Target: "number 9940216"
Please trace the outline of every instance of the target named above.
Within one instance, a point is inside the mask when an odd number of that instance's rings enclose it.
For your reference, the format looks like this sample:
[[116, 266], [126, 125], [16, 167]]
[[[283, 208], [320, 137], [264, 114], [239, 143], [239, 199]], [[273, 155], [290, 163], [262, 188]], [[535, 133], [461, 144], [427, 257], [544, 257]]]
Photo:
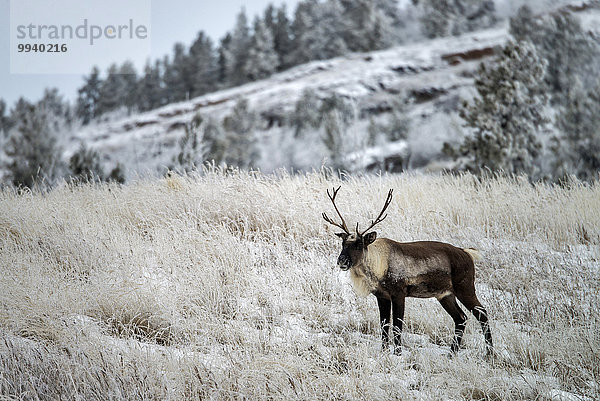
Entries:
[[39, 53], [63, 53], [68, 51], [68, 48], [66, 44], [37, 44], [24, 43], [26, 44], [20, 43], [22, 44], [18, 44], [17, 49], [19, 53], [28, 53], [32, 52]]

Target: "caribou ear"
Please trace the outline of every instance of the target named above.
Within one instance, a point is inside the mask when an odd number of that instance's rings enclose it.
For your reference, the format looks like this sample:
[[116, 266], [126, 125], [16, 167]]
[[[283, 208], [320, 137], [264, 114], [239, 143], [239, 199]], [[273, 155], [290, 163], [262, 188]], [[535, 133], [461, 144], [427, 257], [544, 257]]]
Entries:
[[364, 236], [364, 245], [367, 246], [374, 242], [375, 241], [377, 237], [377, 233], [373, 231], [369, 233]]
[[335, 235], [343, 239], [344, 240], [346, 240], [349, 235], [349, 234], [342, 232], [338, 233], [335, 233]]

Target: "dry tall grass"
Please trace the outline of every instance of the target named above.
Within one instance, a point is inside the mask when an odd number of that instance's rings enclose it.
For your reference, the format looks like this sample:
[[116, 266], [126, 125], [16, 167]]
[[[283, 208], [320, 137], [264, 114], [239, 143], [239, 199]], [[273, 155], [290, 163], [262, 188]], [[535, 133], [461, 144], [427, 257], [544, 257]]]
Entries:
[[[522, 180], [502, 178], [479, 181], [472, 177], [394, 176], [354, 178], [341, 182], [321, 174], [276, 177], [208, 172], [201, 176], [149, 180], [123, 187], [111, 185], [60, 188], [46, 194], [2, 192], [0, 200], [0, 398], [5, 399], [332, 399], [578, 399], [572, 394], [600, 398], [600, 292], [600, 185], [573, 184], [568, 188], [533, 186]], [[402, 357], [381, 353], [375, 297], [357, 298], [346, 274], [333, 269], [340, 244], [320, 215], [332, 209], [324, 190], [342, 184], [338, 203], [349, 221], [365, 223], [379, 210], [389, 187], [396, 189], [388, 219], [378, 227], [379, 235], [403, 241], [430, 239], [481, 249], [485, 259], [477, 265], [476, 283], [480, 299], [488, 309], [498, 357], [490, 362], [484, 358], [483, 336], [471, 315], [465, 338], [465, 349], [452, 359], [447, 356], [453, 333], [453, 322], [436, 301], [408, 299]]]

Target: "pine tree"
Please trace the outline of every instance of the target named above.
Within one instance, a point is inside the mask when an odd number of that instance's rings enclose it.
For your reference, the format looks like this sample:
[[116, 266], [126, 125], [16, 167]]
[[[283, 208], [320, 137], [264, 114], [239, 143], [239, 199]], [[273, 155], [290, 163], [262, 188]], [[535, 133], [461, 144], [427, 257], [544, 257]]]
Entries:
[[121, 163], [117, 163], [115, 167], [112, 169], [107, 178], [108, 183], [109, 182], [115, 182], [120, 184], [124, 184], [126, 180], [126, 177], [123, 165]]
[[69, 102], [67, 102], [59, 92], [57, 88], [46, 88], [42, 97], [37, 103], [37, 108], [47, 116], [47, 120], [49, 127], [55, 134], [70, 129], [73, 119], [72, 111]]
[[394, 30], [398, 28], [399, 23], [396, 17], [398, 7], [395, 1], [391, 5], [389, 1], [377, 0], [342, 0], [342, 4], [344, 8], [344, 16], [351, 26], [346, 32], [347, 36], [345, 42], [350, 50], [363, 52], [381, 49], [388, 47], [397, 39]]
[[591, 89], [586, 89], [580, 81], [576, 80], [567, 95], [565, 104], [557, 118], [557, 125], [562, 135], [555, 140], [554, 151], [556, 155], [555, 172], [555, 178], [561, 178], [566, 175], [575, 174], [579, 179], [586, 180], [598, 179], [600, 170], [600, 80]]
[[225, 162], [230, 166], [234, 166], [245, 169], [255, 166], [259, 156], [257, 146], [257, 142], [254, 131], [257, 120], [257, 115], [249, 108], [247, 99], [240, 99], [237, 103], [229, 116], [224, 119], [223, 125], [227, 133], [227, 150], [225, 156]]
[[225, 160], [225, 153], [227, 150], [227, 139], [223, 130], [223, 128], [219, 122], [212, 118], [208, 118], [204, 126], [203, 141], [204, 139], [204, 160], [213, 163], [218, 166], [222, 164]]
[[345, 169], [344, 158], [343, 134], [345, 125], [341, 113], [337, 110], [331, 110], [325, 114], [324, 123], [324, 130], [323, 143], [329, 152], [330, 162], [330, 166], [335, 170], [341, 170]]
[[464, 33], [486, 28], [491, 26], [496, 23], [497, 19], [495, 12], [495, 4], [493, 0], [454, 0], [456, 10], [456, 14], [452, 26], [452, 35], [458, 35]]
[[98, 105], [97, 109], [98, 111], [97, 115], [101, 115], [111, 111], [113, 111], [120, 107], [122, 101], [123, 89], [122, 77], [119, 73], [119, 67], [115, 64], [111, 64], [107, 71], [107, 76], [100, 86], [99, 90]]
[[[272, 3], [269, 3], [265, 9], [263, 13], [263, 22], [266, 28], [273, 34], [273, 33], [275, 29], [275, 23], [276, 19], [275, 14], [275, 8]], [[256, 22], [255, 20], [255, 24], [256, 26]]]
[[16, 123], [10, 132], [5, 152], [9, 159], [5, 166], [8, 171], [9, 178], [15, 186], [23, 185], [30, 188], [39, 183], [52, 185], [61, 174], [63, 166], [60, 158], [61, 150], [57, 145], [56, 134], [52, 131], [46, 109], [30, 103], [22, 98], [17, 101], [10, 117]]
[[290, 124], [294, 129], [294, 136], [297, 138], [301, 138], [307, 129], [316, 129], [320, 127], [321, 123], [321, 116], [319, 112], [321, 106], [321, 102], [313, 90], [305, 88], [300, 97], [296, 103], [294, 110], [291, 114], [290, 119]]
[[497, 20], [495, 13], [495, 4], [493, 0], [423, 0], [421, 6], [422, 12], [421, 21], [423, 33], [429, 38], [442, 37], [451, 34], [456, 35], [488, 27], [494, 24]]
[[69, 159], [69, 164], [70, 176], [78, 182], [84, 182], [101, 181], [105, 180], [104, 171], [101, 164], [99, 152], [88, 148], [82, 143], [80, 147]]
[[120, 66], [119, 71], [122, 86], [120, 92], [121, 93], [119, 101], [120, 105], [126, 107], [129, 115], [135, 109], [139, 100], [138, 81], [137, 73], [133, 64], [131, 61], [126, 61]]
[[218, 80], [217, 61], [211, 39], [201, 31], [190, 48], [188, 58], [189, 66], [188, 68], [191, 79], [191, 96], [196, 97], [212, 91], [216, 89]]
[[332, 95], [322, 100], [319, 112], [319, 120], [323, 122], [323, 142], [329, 153], [331, 167], [341, 170], [346, 169], [345, 158], [346, 153], [353, 151], [354, 145], [346, 133], [347, 129], [356, 121], [356, 111], [351, 102], [336, 94]]
[[218, 82], [222, 85], [226, 84], [227, 78], [227, 56], [229, 53], [229, 48], [232, 38], [231, 34], [227, 33], [220, 41], [220, 44], [218, 50], [218, 58], [217, 62], [218, 74]]
[[226, 81], [230, 86], [236, 86], [247, 82], [247, 76], [245, 73], [245, 69], [248, 58], [250, 45], [251, 41], [246, 14], [244, 8], [238, 15], [236, 25], [231, 36], [231, 40], [225, 53], [225, 59]]
[[6, 104], [4, 100], [0, 98], [0, 135], [5, 134], [7, 133], [10, 128], [10, 121], [7, 115], [6, 114], [7, 110], [6, 108]]
[[543, 35], [546, 28], [541, 18], [537, 18], [533, 13], [532, 9], [527, 5], [523, 5], [518, 10], [515, 16], [511, 17], [509, 23], [509, 31], [516, 41], [531, 41], [536, 47], [536, 49], [541, 56], [543, 56], [541, 49], [537, 48], [541, 42], [542, 38], [537, 35]]
[[165, 58], [164, 61], [164, 79], [165, 89], [169, 103], [186, 100], [189, 97], [191, 89], [191, 78], [186, 69], [187, 65], [187, 58], [185, 52], [185, 46], [181, 43], [175, 43], [173, 50], [173, 55], [172, 60]]
[[245, 74], [249, 80], [258, 80], [269, 76], [277, 70], [278, 66], [279, 58], [274, 49], [274, 45], [272, 35], [265, 23], [257, 18], [254, 24], [254, 32], [245, 67]]
[[562, 104], [566, 95], [576, 79], [582, 81], [585, 86], [594, 84], [594, 81], [600, 72], [600, 47], [589, 34], [583, 30], [579, 21], [576, 17], [568, 13], [556, 13], [549, 17], [534, 17], [529, 7], [521, 7], [515, 17], [510, 20], [510, 33], [518, 40], [529, 40], [534, 44], [539, 55], [547, 60], [548, 66], [545, 81], [549, 90], [553, 93], [553, 103]]
[[306, 47], [311, 60], [323, 60], [328, 59], [348, 53], [348, 48], [344, 38], [348, 36], [349, 25], [343, 16], [343, 9], [338, 0], [326, 0], [322, 3], [318, 3], [312, 8], [311, 17], [312, 27], [305, 31], [300, 40], [300, 44]]
[[543, 81], [546, 64], [536, 53], [535, 48], [528, 42], [509, 42], [504, 48], [496, 64], [490, 65], [481, 64], [476, 77], [475, 84], [478, 95], [471, 104], [465, 103], [460, 111], [461, 117], [465, 120], [466, 126], [472, 128], [472, 135], [467, 137], [457, 150], [445, 146], [445, 152], [455, 156], [468, 157], [467, 168], [473, 172], [480, 173], [486, 169], [494, 171], [502, 170], [506, 173], [525, 173], [535, 179], [539, 173], [536, 159], [540, 153], [541, 147], [539, 136], [541, 129], [548, 121], [544, 114], [547, 98], [543, 91]]
[[451, 0], [424, 0], [422, 3], [422, 15], [420, 19], [423, 34], [428, 38], [432, 38], [448, 36], [450, 32], [450, 22], [454, 15], [454, 10], [450, 1]]
[[102, 85], [102, 81], [100, 78], [100, 72], [97, 67], [93, 67], [92, 71], [88, 77], [84, 77], [85, 84], [78, 90], [78, 94], [76, 110], [76, 115], [82, 120], [83, 124], [87, 124], [99, 115], [98, 105], [100, 96], [100, 88]]
[[318, 4], [318, 0], [302, 0], [297, 5], [295, 10], [293, 22], [291, 28], [293, 40], [292, 41], [292, 51], [288, 56], [287, 64], [291, 66], [302, 64], [310, 61], [312, 56], [309, 52], [309, 49], [305, 47], [305, 36], [310, 29], [314, 26], [314, 19], [312, 15], [312, 11]]
[[371, 145], [375, 144], [379, 136], [383, 135], [387, 141], [393, 142], [407, 139], [411, 124], [411, 121], [407, 113], [408, 111], [408, 99], [404, 98], [396, 99], [392, 102], [391, 111], [384, 122], [378, 122], [371, 118], [368, 129], [369, 135], [369, 141]]
[[216, 165], [221, 165], [225, 160], [225, 155], [227, 148], [227, 140], [222, 126], [214, 118], [208, 118], [205, 123], [203, 132], [204, 152], [205, 150], [204, 160], [215, 164]]
[[278, 70], [281, 71], [289, 68], [289, 56], [292, 51], [291, 26], [287, 14], [285, 3], [277, 10], [276, 18], [272, 31], [274, 47], [279, 59], [278, 62]]
[[570, 14], [555, 14], [553, 18], [553, 28], [544, 41], [545, 56], [548, 62], [548, 72], [546, 80], [550, 88], [557, 94], [565, 93], [573, 85], [573, 78], [577, 77], [587, 84], [589, 75], [595, 79], [597, 71], [593, 70], [600, 61], [598, 47], [588, 34], [583, 31], [578, 19]]
[[203, 160], [203, 140], [201, 132], [203, 121], [202, 117], [198, 114], [190, 123], [186, 124], [184, 136], [180, 139], [179, 146], [180, 150], [175, 160], [177, 167], [186, 172], [190, 172], [198, 166], [202, 164]]
[[148, 60], [144, 68], [144, 73], [137, 85], [138, 89], [138, 95], [137, 106], [140, 111], [146, 111], [154, 109], [162, 105], [162, 100], [161, 102], [162, 94], [160, 68], [160, 64], [158, 61], [153, 67]]
[[355, 115], [355, 110], [352, 104], [341, 96], [335, 93], [334, 93], [321, 101], [321, 105], [319, 111], [321, 119], [325, 118], [329, 113], [335, 112], [339, 114], [339, 117], [344, 125], [348, 125], [354, 119]]

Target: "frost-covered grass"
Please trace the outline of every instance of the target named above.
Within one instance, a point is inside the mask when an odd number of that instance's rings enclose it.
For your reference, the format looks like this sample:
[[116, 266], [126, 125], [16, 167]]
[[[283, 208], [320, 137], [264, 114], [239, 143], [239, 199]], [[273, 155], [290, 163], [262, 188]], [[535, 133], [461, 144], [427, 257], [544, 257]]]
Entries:
[[[451, 177], [405, 175], [348, 179], [342, 182], [323, 175], [265, 177], [257, 174], [208, 172], [202, 175], [143, 181], [124, 187], [109, 185], [60, 188], [46, 194], [0, 192], [0, 398], [17, 399], [337, 399], [565, 399], [580, 399], [573, 394], [600, 398], [600, 261], [600, 186], [574, 184], [567, 188], [532, 186], [524, 180], [500, 178], [480, 182], [471, 176]], [[447, 357], [454, 327], [437, 301], [408, 299], [402, 357], [381, 353], [375, 297], [357, 298], [346, 274], [333, 269], [340, 246], [332, 228], [321, 219], [321, 211], [333, 212], [324, 190], [342, 184], [338, 202], [349, 224], [359, 220], [363, 225], [378, 212], [389, 187], [396, 189], [387, 220], [378, 226], [379, 235], [403, 241], [426, 239], [446, 241], [459, 246], [480, 248], [486, 259], [477, 265], [476, 290], [489, 312], [498, 357], [485, 360], [483, 336], [471, 315], [462, 352], [452, 358]]]

